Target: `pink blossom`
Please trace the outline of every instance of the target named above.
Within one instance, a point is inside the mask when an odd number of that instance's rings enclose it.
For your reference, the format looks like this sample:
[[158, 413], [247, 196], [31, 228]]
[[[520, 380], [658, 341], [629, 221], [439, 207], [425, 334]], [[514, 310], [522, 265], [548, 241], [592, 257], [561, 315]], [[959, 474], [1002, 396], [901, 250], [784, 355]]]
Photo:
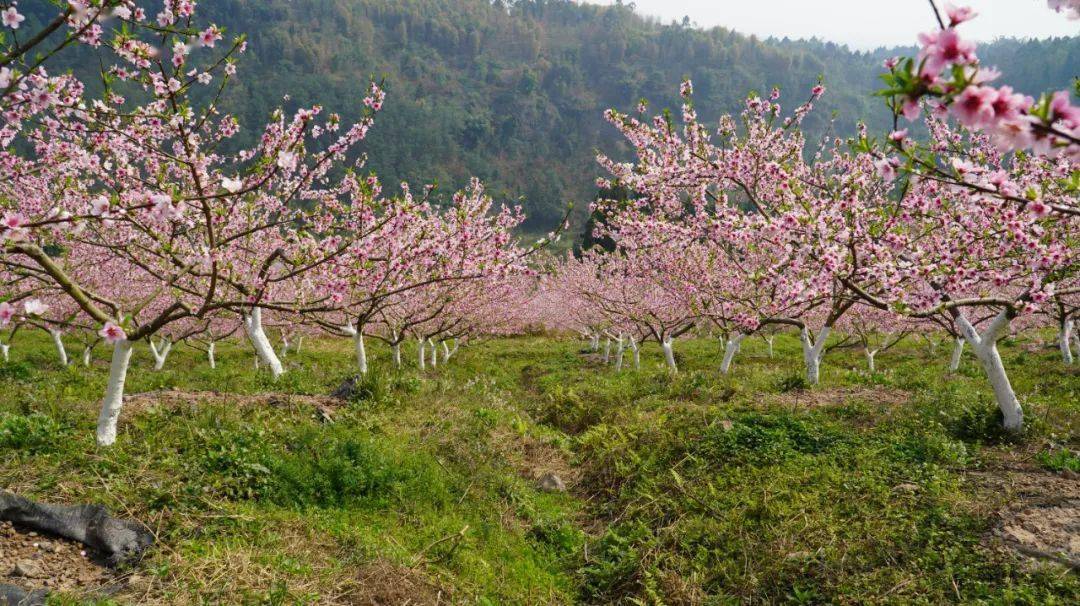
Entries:
[[969, 128], [980, 128], [992, 124], [995, 115], [994, 104], [998, 97], [998, 92], [991, 87], [975, 86], [969, 86], [957, 97], [951, 108], [958, 121]]
[[222, 36], [220, 30], [215, 26], [211, 26], [199, 34], [199, 40], [202, 45], [209, 48], [214, 48], [216, 41], [221, 40]]
[[239, 178], [230, 178], [226, 177], [222, 179], [222, 187], [227, 191], [234, 194], [240, 191], [243, 187], [243, 180]]
[[50, 306], [35, 298], [29, 300], [24, 303], [24, 309], [26, 314], [32, 316], [40, 316], [47, 312]]
[[919, 56], [925, 60], [923, 75], [930, 77], [937, 77], [950, 64], [969, 64], [975, 62], [975, 44], [969, 41], [962, 40], [953, 28], [920, 34], [919, 39], [922, 46]]
[[8, 27], [14, 30], [19, 28], [21, 22], [25, 20], [25, 17], [18, 12], [13, 5], [0, 13], [0, 22], [2, 22], [4, 26]]
[[113, 322], [110, 321], [105, 323], [105, 324], [98, 334], [109, 344], [115, 344], [125, 339], [126, 339], [126, 333], [122, 328]]
[[945, 11], [950, 20], [950, 27], [954, 27], [966, 21], [973, 19], [977, 14], [971, 7], [957, 7], [950, 3], [945, 3]]
[[16, 308], [7, 301], [0, 303], [0, 326], [6, 326], [16, 314]]

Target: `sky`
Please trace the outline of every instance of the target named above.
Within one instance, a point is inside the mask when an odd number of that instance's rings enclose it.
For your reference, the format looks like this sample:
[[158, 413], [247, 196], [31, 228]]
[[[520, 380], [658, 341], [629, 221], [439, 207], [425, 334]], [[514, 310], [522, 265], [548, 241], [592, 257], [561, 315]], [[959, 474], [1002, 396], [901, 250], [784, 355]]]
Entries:
[[[854, 49], [867, 50], [882, 46], [915, 45], [917, 33], [937, 27], [927, 0], [633, 0], [638, 13], [662, 18], [665, 23], [687, 16], [700, 27], [722, 26], [747, 34], [755, 34], [759, 37], [818, 38], [848, 45]], [[978, 41], [988, 41], [1001, 36], [1036, 38], [1080, 35], [1080, 21], [1071, 21], [1048, 8], [1046, 0], [953, 0], [956, 5], [973, 7], [980, 14], [975, 20], [960, 26], [963, 36]], [[614, 4], [616, 0], [585, 0], [597, 4]]]

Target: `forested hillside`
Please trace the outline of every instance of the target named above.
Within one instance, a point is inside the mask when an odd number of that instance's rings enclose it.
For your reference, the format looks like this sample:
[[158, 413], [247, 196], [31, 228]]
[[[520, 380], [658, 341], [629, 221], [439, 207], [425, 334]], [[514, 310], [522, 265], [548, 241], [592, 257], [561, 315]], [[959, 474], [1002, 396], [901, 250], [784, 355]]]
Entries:
[[[274, 91], [289, 90], [294, 104], [319, 103], [346, 116], [357, 107], [368, 76], [384, 77], [389, 100], [367, 144], [373, 166], [387, 183], [438, 181], [446, 191], [458, 186], [470, 175], [477, 175], [503, 200], [521, 199], [529, 217], [527, 227], [539, 230], [554, 223], [567, 201], [585, 202], [595, 194], [596, 150], [616, 154], [621, 143], [614, 129], [602, 120], [602, 110], [611, 107], [629, 109], [642, 96], [661, 108], [674, 103], [680, 78], [693, 77], [698, 110], [706, 119], [736, 109], [748, 91], [782, 86], [791, 105], [822, 76], [829, 90], [806, 125], [811, 136], [822, 133], [832, 121], [837, 132], [849, 132], [855, 121], [863, 118], [884, 129], [888, 110], [869, 94], [877, 87], [881, 59], [900, 50], [855, 53], [833, 43], [756, 39], [723, 28], [701, 29], [642, 18], [626, 5], [605, 7], [560, 0], [214, 0], [199, 7], [209, 19], [250, 38], [250, 49], [240, 65], [238, 86], [232, 87], [226, 104], [247, 125], [260, 124], [281, 100]], [[1030, 93], [1067, 86], [1080, 67], [1080, 37], [1042, 42], [1001, 41], [979, 47], [984, 62], [1001, 66], [1015, 88]]]

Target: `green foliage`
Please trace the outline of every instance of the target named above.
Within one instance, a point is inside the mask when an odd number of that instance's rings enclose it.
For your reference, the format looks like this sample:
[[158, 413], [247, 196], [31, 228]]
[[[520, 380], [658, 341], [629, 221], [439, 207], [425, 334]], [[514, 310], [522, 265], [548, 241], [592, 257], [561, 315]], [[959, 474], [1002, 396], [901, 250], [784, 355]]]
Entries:
[[[64, 502], [95, 500], [153, 525], [161, 543], [134, 572], [154, 582], [150, 597], [164, 603], [315, 603], [338, 600], [346, 586], [361, 601], [396, 603], [375, 592], [381, 579], [403, 587], [437, 587], [448, 601], [484, 604], [583, 603], [605, 604], [902, 603], [1071, 604], [1080, 600], [1080, 581], [1054, 566], [1033, 567], [983, 543], [1010, 495], [978, 481], [1000, 459], [1032, 458], [1050, 474], [1078, 471], [1075, 371], [1051, 354], [1013, 357], [1030, 343], [1024, 334], [1002, 350], [1031, 427], [1023, 441], [1001, 440], [985, 376], [946, 373], [948, 351], [935, 358], [916, 343], [902, 343], [877, 361], [883, 370], [869, 382], [859, 351], [835, 350], [823, 362], [823, 386], [804, 385], [797, 338], [779, 335], [772, 359], [759, 341], [746, 341], [729, 376], [719, 375], [716, 340], [679, 340], [680, 373], [670, 375], [654, 342], [643, 347], [641, 370], [602, 368], [574, 342], [538, 337], [490, 340], [464, 348], [449, 364], [421, 373], [409, 368], [388, 372], [390, 352], [377, 345], [369, 351], [375, 372], [361, 383], [365, 395], [356, 403], [316, 404], [293, 395], [327, 394], [355, 370], [349, 342], [313, 339], [277, 383], [252, 371], [248, 346], [222, 342], [215, 371], [191, 350], [179, 348], [164, 370], [150, 373], [150, 356], [137, 351], [130, 376], [130, 393], [167, 389], [236, 395], [177, 403], [131, 399], [122, 416], [120, 441], [111, 449], [94, 448], [92, 432], [106, 369], [51, 368], [52, 346], [43, 334], [20, 343], [10, 372], [0, 373], [0, 438], [0, 483], [36, 498]], [[535, 479], [548, 470], [560, 474], [570, 491], [543, 493]], [[127, 588], [115, 603], [136, 602], [144, 596]], [[74, 597], [55, 596], [57, 603], [83, 603]], [[249, 401], [244, 394], [275, 393]]]
[[1047, 469], [1052, 471], [1059, 472], [1067, 471], [1080, 474], [1080, 454], [1071, 450], [1062, 448], [1058, 448], [1049, 451], [1041, 452], [1037, 455], [1037, 459], [1042, 466]]
[[55, 450], [63, 437], [65, 428], [51, 417], [40, 413], [32, 413], [28, 415], [0, 413], [0, 449], [10, 449], [24, 452], [28, 454], [39, 454]]

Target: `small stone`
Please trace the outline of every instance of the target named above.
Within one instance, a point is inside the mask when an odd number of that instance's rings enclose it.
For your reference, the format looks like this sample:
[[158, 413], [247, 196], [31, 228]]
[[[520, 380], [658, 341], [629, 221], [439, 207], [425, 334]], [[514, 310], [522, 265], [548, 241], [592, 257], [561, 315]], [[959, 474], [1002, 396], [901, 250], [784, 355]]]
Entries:
[[565, 492], [566, 488], [562, 479], [557, 475], [551, 472], [546, 472], [539, 480], [539, 485], [542, 490], [546, 492]]
[[48, 553], [56, 553], [59, 551], [59, 547], [54, 543], [50, 541], [45, 541], [40, 544], [40, 549]]
[[19, 560], [15, 565], [11, 575], [15, 576], [33, 579], [40, 578], [45, 575], [39, 563], [32, 560]]

